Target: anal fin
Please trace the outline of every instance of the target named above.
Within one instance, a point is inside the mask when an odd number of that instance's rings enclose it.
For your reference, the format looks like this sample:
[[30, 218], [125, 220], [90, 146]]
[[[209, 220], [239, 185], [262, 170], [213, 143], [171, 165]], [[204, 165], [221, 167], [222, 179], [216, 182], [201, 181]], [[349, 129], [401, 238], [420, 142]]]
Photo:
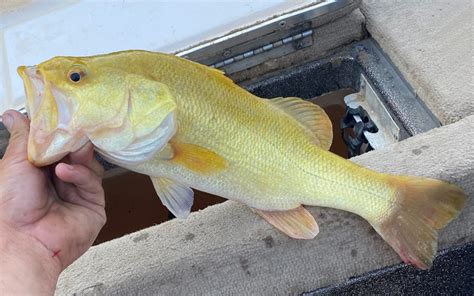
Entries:
[[162, 202], [168, 209], [172, 214], [178, 218], [185, 219], [190, 213], [193, 202], [193, 190], [189, 187], [169, 179], [160, 177], [150, 177], [156, 192]]
[[268, 222], [278, 229], [286, 234], [291, 237], [297, 239], [311, 239], [315, 237], [319, 232], [319, 228], [314, 218], [310, 212], [306, 210], [302, 205], [297, 208], [285, 211], [266, 211], [253, 208], [253, 210]]

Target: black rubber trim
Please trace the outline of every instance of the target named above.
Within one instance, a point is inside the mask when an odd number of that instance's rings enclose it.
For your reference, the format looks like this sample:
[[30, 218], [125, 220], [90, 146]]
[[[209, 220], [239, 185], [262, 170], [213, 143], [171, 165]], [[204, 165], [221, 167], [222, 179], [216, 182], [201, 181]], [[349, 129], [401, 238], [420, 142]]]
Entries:
[[345, 282], [332, 286], [321, 288], [311, 292], [301, 294], [307, 296], [338, 295], [431, 295], [474, 295], [474, 242], [468, 242], [463, 245], [454, 247], [440, 251], [431, 269], [427, 271], [418, 270], [411, 266], [401, 264], [374, 271], [357, 277], [352, 278]]

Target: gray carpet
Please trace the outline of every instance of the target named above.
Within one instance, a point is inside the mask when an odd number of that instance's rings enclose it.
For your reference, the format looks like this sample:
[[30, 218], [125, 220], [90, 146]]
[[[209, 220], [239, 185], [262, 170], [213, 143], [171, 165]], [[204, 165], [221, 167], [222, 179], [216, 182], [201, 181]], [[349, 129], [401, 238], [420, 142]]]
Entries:
[[474, 114], [474, 50], [473, 29], [474, 15], [473, 2], [468, 0], [454, 1], [370, 1], [364, 0], [361, 9], [366, 18], [366, 25], [369, 32], [389, 56], [403, 75], [414, 88], [419, 96], [440, 120], [445, 124], [453, 122], [470, 115]]

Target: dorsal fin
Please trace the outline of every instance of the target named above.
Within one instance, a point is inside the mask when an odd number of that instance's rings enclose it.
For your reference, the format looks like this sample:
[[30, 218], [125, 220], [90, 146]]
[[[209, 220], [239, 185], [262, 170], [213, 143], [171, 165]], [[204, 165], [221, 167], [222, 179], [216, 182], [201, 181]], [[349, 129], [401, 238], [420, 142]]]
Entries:
[[269, 100], [268, 101], [271, 105], [283, 111], [299, 122], [303, 126], [313, 135], [315, 139], [314, 143], [323, 149], [328, 150], [331, 146], [333, 137], [332, 128], [332, 124], [326, 112], [320, 107], [311, 102], [302, 100], [301, 98], [293, 97], [280, 97]]

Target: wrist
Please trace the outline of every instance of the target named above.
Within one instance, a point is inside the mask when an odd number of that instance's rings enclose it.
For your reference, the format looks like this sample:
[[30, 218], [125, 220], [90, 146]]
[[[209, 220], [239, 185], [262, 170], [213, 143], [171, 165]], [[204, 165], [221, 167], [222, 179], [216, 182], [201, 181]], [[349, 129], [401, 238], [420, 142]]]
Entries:
[[39, 241], [32, 237], [7, 225], [0, 224], [0, 290], [13, 294], [36, 294], [53, 295], [58, 278], [61, 271], [61, 266], [59, 261], [51, 256], [51, 252]]

